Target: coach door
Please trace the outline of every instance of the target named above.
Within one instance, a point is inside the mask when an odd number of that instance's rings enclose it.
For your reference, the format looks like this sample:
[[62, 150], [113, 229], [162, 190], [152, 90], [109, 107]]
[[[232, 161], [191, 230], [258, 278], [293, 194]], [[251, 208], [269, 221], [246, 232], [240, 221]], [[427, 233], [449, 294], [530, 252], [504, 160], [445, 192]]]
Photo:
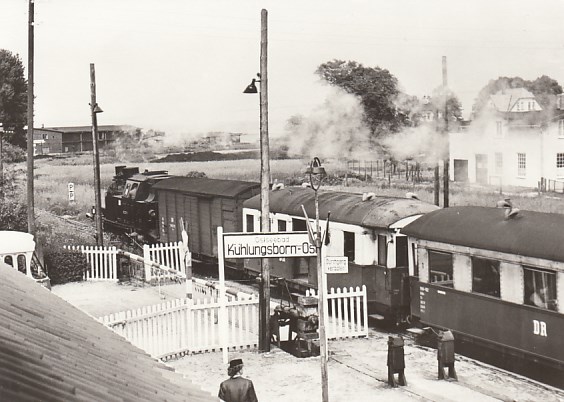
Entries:
[[488, 172], [487, 164], [488, 160], [487, 155], [485, 154], [476, 154], [476, 182], [479, 183], [483, 184], [487, 184]]

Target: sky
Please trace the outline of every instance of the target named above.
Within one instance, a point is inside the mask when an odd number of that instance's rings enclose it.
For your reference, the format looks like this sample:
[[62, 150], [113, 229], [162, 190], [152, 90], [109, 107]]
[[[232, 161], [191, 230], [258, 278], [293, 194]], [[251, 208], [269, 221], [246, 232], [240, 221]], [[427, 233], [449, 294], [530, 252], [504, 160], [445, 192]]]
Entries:
[[[90, 125], [90, 62], [95, 64], [97, 101], [104, 112], [98, 116], [98, 124], [127, 124], [166, 132], [167, 136], [181, 138], [208, 131], [240, 132], [259, 135], [259, 95], [242, 94], [243, 90], [260, 70], [260, 47], [261, 9], [268, 10], [268, 124], [271, 137], [282, 134], [288, 118], [297, 114], [308, 115], [325, 102], [331, 91], [314, 72], [319, 65], [332, 59], [353, 60], [366, 66], [387, 69], [397, 78], [402, 90], [408, 94], [423, 97], [442, 84], [442, 56], [447, 57], [448, 85], [461, 101], [467, 117], [479, 90], [498, 76], [519, 76], [530, 81], [544, 74], [564, 84], [564, 0], [523, 1], [489, 0], [460, 1], [456, 0], [287, 0], [283, 1], [229, 0], [35, 0], [35, 127]], [[27, 72], [28, 44], [28, 2], [24, 0], [3, 0], [0, 15], [0, 47], [20, 55]]]

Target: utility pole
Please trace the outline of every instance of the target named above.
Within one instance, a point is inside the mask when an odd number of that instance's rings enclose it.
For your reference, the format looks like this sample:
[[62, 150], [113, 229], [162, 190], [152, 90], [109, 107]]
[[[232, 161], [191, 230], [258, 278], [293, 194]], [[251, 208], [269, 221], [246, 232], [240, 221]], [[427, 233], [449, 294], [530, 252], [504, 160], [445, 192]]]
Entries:
[[34, 197], [34, 154], [33, 149], [34, 105], [34, 0], [29, 0], [28, 44], [28, 77], [27, 100], [27, 189], [27, 205], [28, 233], [35, 234]]
[[102, 112], [96, 101], [95, 67], [93, 63], [90, 64], [90, 77], [91, 99], [90, 108], [91, 106], [92, 128], [93, 154], [94, 172], [95, 201], [96, 239], [97, 246], [103, 246], [103, 231], [101, 207], [100, 180], [100, 169], [99, 162], [98, 141], [97, 113]]
[[[3, 170], [3, 140], [4, 128], [2, 123], [0, 123], [0, 184], [3, 184], [4, 179]], [[0, 186], [0, 191], [2, 191], [2, 189]]]
[[446, 154], [443, 161], [443, 193], [444, 197], [443, 202], [443, 207], [448, 209], [449, 205], [449, 164], [450, 154], [449, 143], [448, 120], [448, 108], [447, 101], [448, 103], [447, 84], [447, 63], [446, 56], [442, 56], [442, 69], [443, 85], [444, 107], [444, 138], [446, 145]]
[[[261, 40], [260, 63], [260, 137], [261, 159], [261, 229], [264, 234], [270, 232], [270, 209], [269, 202], [270, 180], [269, 150], [268, 129], [268, 86], [267, 63], [267, 43], [268, 36], [267, 21], [268, 13], [266, 9], [261, 9]], [[265, 352], [270, 351], [270, 330], [269, 326], [270, 312], [270, 260], [264, 257], [261, 261], [261, 295], [259, 327], [260, 336], [259, 339], [259, 350]]]

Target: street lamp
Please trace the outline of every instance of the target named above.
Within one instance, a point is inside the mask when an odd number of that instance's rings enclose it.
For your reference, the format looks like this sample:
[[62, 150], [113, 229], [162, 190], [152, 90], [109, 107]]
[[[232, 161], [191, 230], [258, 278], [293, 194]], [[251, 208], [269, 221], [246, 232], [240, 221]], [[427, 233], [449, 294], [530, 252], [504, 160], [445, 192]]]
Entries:
[[[259, 93], [260, 109], [260, 144], [261, 166], [261, 232], [266, 233], [270, 232], [270, 207], [269, 202], [270, 180], [269, 148], [268, 133], [268, 109], [267, 82], [265, 76], [266, 67], [263, 68], [261, 62], [261, 71], [264, 73], [257, 73], [258, 80], [253, 78], [251, 82], [242, 93], [249, 94], [254, 94]], [[269, 326], [270, 314], [270, 262], [268, 258], [261, 258], [261, 280], [259, 284], [259, 350], [265, 352], [270, 352], [270, 330]], [[256, 82], [260, 82], [260, 92], [256, 86]]]
[[315, 193], [315, 200], [316, 222], [315, 236], [314, 240], [317, 254], [316, 260], [317, 264], [318, 300], [319, 324], [320, 353], [321, 367], [322, 392], [323, 402], [328, 401], [328, 382], [327, 359], [327, 342], [325, 330], [325, 294], [326, 290], [325, 279], [322, 266], [322, 239], [319, 220], [319, 206], [318, 191], [323, 181], [326, 177], [326, 172], [318, 157], [315, 157], [307, 168], [305, 173], [309, 175], [311, 187]]

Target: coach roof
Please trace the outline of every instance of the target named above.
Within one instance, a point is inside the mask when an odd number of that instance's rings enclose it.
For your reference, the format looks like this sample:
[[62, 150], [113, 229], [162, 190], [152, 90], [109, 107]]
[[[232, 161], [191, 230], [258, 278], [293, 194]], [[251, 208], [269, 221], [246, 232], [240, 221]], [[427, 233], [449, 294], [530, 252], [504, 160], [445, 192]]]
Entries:
[[153, 187], [157, 190], [165, 190], [185, 193], [186, 194], [195, 194], [207, 196], [214, 196], [235, 197], [253, 189], [260, 189], [260, 183], [241, 181], [203, 178], [189, 177], [174, 177], [160, 181]]
[[420, 239], [481, 249], [557, 261], [564, 261], [564, 250], [562, 246], [564, 222], [564, 215], [560, 214], [529, 211], [520, 211], [512, 217], [506, 218], [504, 208], [498, 208], [467, 206], [465, 207], [454, 207], [438, 210], [422, 217], [402, 229], [402, 233]]
[[[331, 213], [330, 221], [357, 225], [369, 228], [386, 228], [404, 218], [434, 211], [438, 207], [415, 199], [376, 196], [363, 202], [363, 194], [319, 190], [319, 210], [321, 219], [326, 219], [327, 213]], [[282, 213], [295, 216], [303, 216], [302, 205], [304, 206], [309, 217], [315, 218], [315, 209], [314, 192], [311, 188], [291, 187], [270, 192], [270, 211], [274, 213]], [[247, 208], [260, 209], [260, 196], [256, 196], [244, 202], [243, 206]]]

